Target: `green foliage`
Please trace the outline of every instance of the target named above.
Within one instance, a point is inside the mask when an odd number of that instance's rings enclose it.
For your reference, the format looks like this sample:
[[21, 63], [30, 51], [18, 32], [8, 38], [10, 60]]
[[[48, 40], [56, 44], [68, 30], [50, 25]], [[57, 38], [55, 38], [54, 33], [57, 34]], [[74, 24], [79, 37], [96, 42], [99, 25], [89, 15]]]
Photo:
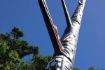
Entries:
[[16, 70], [31, 70], [29, 69], [28, 68], [28, 64], [24, 62], [20, 62], [15, 69]]
[[26, 70], [28, 68], [28, 64], [24, 62], [21, 61], [21, 57], [22, 58], [27, 55], [32, 54], [35, 56], [36, 54], [37, 56], [39, 52], [38, 47], [34, 46], [30, 46], [27, 41], [20, 39], [24, 35], [22, 31], [19, 30], [21, 29], [14, 27], [10, 33], [2, 34], [0, 34], [0, 70], [15, 70], [13, 69], [20, 70]]
[[40, 55], [34, 57], [32, 65], [34, 66], [36, 70], [44, 70], [48, 63], [51, 59], [51, 56], [38, 56]]
[[24, 36], [22, 35], [24, 35], [22, 31], [19, 30], [21, 29], [14, 27], [11, 32], [11, 34], [12, 34], [14, 39], [19, 39], [19, 38]]
[[38, 47], [34, 46], [30, 46], [27, 41], [21, 39], [19, 38], [23, 37], [24, 33], [18, 28], [14, 27], [10, 33], [2, 34], [0, 34], [0, 42], [4, 42], [9, 46], [11, 50], [13, 50], [17, 51], [18, 54], [20, 58], [22, 58], [27, 55], [31, 54], [36, 55], [39, 53]]
[[15, 66], [16, 68], [16, 63], [17, 65], [20, 61], [20, 59], [16, 51], [12, 50], [9, 49], [11, 48], [7, 46], [5, 42], [0, 42], [0, 70], [14, 70]]

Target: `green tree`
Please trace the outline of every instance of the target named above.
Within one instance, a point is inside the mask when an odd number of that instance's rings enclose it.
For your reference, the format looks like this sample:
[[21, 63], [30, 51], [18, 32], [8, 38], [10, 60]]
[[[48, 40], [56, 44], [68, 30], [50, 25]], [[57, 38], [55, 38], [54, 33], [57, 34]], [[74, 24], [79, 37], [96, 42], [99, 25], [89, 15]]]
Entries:
[[10, 47], [7, 46], [5, 42], [0, 42], [0, 70], [14, 70], [15, 66], [16, 68], [16, 63], [17, 65], [20, 61], [20, 60], [19, 56], [17, 52], [13, 50], [10, 50]]
[[33, 60], [33, 64], [32, 62], [33, 68], [34, 66], [36, 70], [44, 70], [48, 63], [51, 59], [51, 56], [42, 56], [38, 55], [34, 57]]
[[22, 31], [19, 30], [21, 29], [14, 27], [11, 32], [11, 34], [12, 34], [14, 39], [19, 39], [19, 38], [24, 36], [22, 35], [24, 35]]
[[25, 69], [26, 70], [28, 65], [28, 64], [22, 61], [21, 59], [25, 56], [31, 54], [33, 54], [35, 57], [39, 52], [38, 47], [34, 46], [30, 46], [27, 41], [21, 39], [19, 38], [23, 37], [24, 34], [23, 33], [19, 28], [14, 27], [10, 33], [2, 34], [1, 32], [0, 37], [0, 70], [12, 70], [16, 69], [20, 70], [23, 69], [21, 70]]

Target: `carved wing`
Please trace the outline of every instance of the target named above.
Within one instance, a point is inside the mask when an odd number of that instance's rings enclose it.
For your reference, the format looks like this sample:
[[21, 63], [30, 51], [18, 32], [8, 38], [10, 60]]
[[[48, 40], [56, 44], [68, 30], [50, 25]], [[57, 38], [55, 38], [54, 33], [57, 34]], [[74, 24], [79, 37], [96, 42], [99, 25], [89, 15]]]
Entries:
[[49, 11], [45, 0], [39, 0], [39, 4], [41, 9], [41, 13], [42, 12], [45, 23], [50, 36], [50, 38], [52, 42], [55, 53], [56, 54], [58, 54], [62, 52], [62, 46], [61, 42], [59, 38], [58, 32], [56, 27], [53, 23], [53, 20], [52, 19]]
[[61, 0], [64, 11], [65, 16], [67, 24], [67, 27], [70, 27], [72, 25], [71, 18], [68, 11], [65, 1], [66, 0]]

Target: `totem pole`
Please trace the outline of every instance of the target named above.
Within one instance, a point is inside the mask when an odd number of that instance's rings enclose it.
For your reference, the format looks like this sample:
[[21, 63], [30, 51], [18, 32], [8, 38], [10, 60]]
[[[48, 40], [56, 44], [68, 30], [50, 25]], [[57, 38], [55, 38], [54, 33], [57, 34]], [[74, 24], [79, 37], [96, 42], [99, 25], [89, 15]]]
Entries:
[[81, 19], [82, 19], [83, 12], [85, 5], [86, 0], [79, 0], [78, 3], [77, 7], [72, 17], [70, 17], [65, 1], [66, 0], [61, 0], [61, 1], [63, 8], [66, 20], [66, 23], [67, 25], [63, 35], [61, 38], [61, 40], [58, 33], [57, 28], [54, 24], [53, 20], [52, 19], [46, 3], [46, 0], [39, 0], [39, 4], [41, 9], [41, 13], [42, 12], [45, 23], [48, 30], [49, 35], [53, 45], [54, 50], [54, 54], [52, 59], [48, 64], [46, 68], [46, 70], [73, 70], [73, 65], [76, 52], [78, 37], [81, 23]]

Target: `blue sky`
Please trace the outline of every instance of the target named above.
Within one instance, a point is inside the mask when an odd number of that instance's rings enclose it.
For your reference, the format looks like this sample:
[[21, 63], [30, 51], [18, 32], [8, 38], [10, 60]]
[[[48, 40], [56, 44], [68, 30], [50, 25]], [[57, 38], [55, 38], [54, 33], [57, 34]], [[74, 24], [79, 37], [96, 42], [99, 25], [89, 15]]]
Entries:
[[[51, 42], [45, 25], [43, 19], [38, 3], [38, 0], [0, 0], [0, 33], [3, 33], [10, 32], [13, 27], [15, 26], [20, 28], [25, 34], [26, 35], [22, 38], [30, 43], [30, 45], [35, 45], [39, 46], [41, 56], [42, 55], [53, 55], [53, 50]], [[104, 68], [105, 69], [105, 32], [105, 12], [104, 14], [105, 10], [105, 0], [87, 0], [87, 1], [83, 17], [80, 32], [77, 51], [75, 62], [75, 66], [80, 68], [80, 70], [86, 70], [91, 66], [93, 66], [99, 69], [102, 68]], [[48, 5], [51, 13], [52, 19], [53, 17], [54, 22], [58, 27], [59, 32], [60, 36], [61, 36], [65, 28], [66, 24], [65, 18], [63, 12], [60, 0], [47, 0]], [[75, 9], [77, 4], [77, 0], [66, 0], [69, 11], [71, 15]]]

